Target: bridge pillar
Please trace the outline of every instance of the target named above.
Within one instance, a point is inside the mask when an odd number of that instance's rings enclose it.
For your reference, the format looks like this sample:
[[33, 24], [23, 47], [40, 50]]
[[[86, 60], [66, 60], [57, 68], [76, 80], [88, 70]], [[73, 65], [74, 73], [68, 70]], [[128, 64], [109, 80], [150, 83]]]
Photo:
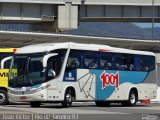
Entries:
[[72, 5], [72, 3], [71, 2], [67, 2], [63, 5], [59, 5], [57, 6], [58, 8], [58, 13], [54, 20], [54, 22], [50, 22], [46, 21], [48, 22], [33, 23], [31, 29], [37, 31], [37, 30], [46, 31], [54, 31], [59, 32], [67, 30], [76, 29], [78, 28], [78, 5]]
[[58, 23], [57, 21], [58, 27], [58, 31], [61, 31], [73, 29], [77, 29], [78, 25], [78, 5], [72, 5], [72, 3], [70, 2], [66, 2], [65, 5], [58, 5]]

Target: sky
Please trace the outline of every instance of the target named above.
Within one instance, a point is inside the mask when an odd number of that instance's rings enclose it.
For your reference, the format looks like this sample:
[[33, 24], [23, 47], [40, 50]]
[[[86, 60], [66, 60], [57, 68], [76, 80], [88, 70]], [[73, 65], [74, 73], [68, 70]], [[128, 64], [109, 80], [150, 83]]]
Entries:
[[[143, 28], [152, 28], [152, 23], [133, 23], [136, 24], [138, 26], [139, 26]], [[154, 27], [160, 27], [160, 23], [154, 23]]]

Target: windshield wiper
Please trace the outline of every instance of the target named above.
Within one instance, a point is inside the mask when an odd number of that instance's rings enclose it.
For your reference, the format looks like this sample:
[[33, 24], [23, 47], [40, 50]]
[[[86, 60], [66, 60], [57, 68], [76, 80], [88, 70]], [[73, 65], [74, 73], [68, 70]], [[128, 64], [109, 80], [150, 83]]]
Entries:
[[20, 75], [18, 76], [16, 77], [18, 78], [25, 77], [25, 75]]
[[27, 75], [26, 78], [32, 86], [34, 84], [32, 80], [33, 79], [30, 79]]

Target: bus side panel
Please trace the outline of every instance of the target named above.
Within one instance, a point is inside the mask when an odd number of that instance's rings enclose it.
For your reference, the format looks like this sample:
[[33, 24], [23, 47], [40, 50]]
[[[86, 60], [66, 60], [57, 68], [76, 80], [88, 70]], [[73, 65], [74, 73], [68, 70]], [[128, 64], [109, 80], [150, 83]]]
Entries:
[[85, 69], [79, 69], [71, 71], [69, 73], [65, 74], [64, 79], [62, 86], [62, 89], [66, 89], [67, 87], [72, 86], [75, 88], [76, 96], [76, 100], [84, 101], [91, 100], [119, 100], [119, 101], [123, 100], [127, 100], [130, 92], [131, 88], [136, 88], [138, 92], [138, 94], [139, 100], [144, 99], [149, 99], [154, 98], [155, 95], [153, 94], [156, 90], [155, 77], [154, 78], [155, 71], [149, 72], [128, 71], [106, 70], [86, 69]]
[[81, 101], [94, 100], [95, 98], [95, 82], [96, 76], [92, 74], [89, 73], [89, 70], [85, 69], [77, 69], [76, 71], [76, 69], [65, 73], [63, 80], [62, 89], [63, 96], [64, 96], [65, 90], [69, 87], [73, 87], [75, 90], [76, 95], [76, 99], [77, 101]]
[[77, 81], [79, 88], [76, 90], [79, 91], [78, 97], [80, 95], [82, 100], [95, 100], [95, 84], [96, 78], [95, 74], [90, 73], [88, 69], [78, 69], [77, 72]]
[[[105, 71], [101, 70], [90, 70], [90, 74], [91, 73], [96, 75], [96, 89], [95, 93], [96, 95], [95, 99], [98, 100], [127, 100], [128, 98], [129, 93], [130, 89], [134, 87], [138, 89], [141, 93], [146, 92], [146, 94], [142, 96], [146, 96], [146, 95], [148, 96], [142, 99], [144, 99], [154, 97], [149, 95], [150, 92], [147, 93], [145, 88], [147, 88], [149, 84], [150, 87], [151, 86], [150, 88], [152, 88], [152, 92], [155, 85], [155, 83], [153, 87], [152, 84], [148, 83], [148, 84], [144, 83], [149, 79], [145, 79], [147, 78], [151, 75], [147, 72], [129, 71], [123, 71], [109, 70]], [[141, 95], [140, 93], [139, 96]], [[155, 81], [154, 79], [153, 81]]]
[[0, 69], [0, 86], [3, 87], [7, 88], [8, 86], [8, 69]]
[[148, 75], [142, 84], [138, 84], [137, 87], [139, 91], [138, 90], [139, 100], [150, 99], [154, 99], [156, 96], [157, 87], [156, 80], [156, 70], [154, 70], [150, 72], [149, 73]]

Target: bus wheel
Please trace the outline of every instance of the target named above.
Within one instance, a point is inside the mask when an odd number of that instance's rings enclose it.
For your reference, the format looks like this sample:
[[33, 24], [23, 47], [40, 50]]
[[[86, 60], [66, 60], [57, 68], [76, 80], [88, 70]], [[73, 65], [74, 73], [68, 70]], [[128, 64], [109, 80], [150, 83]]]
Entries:
[[72, 96], [71, 91], [66, 91], [65, 95], [64, 100], [62, 103], [62, 107], [65, 107], [63, 108], [67, 107], [71, 107], [72, 103]]
[[137, 99], [137, 95], [135, 91], [133, 90], [131, 90], [129, 96], [128, 101], [128, 105], [131, 106], [135, 106], [138, 98]]
[[0, 105], [7, 105], [9, 103], [8, 98], [7, 91], [3, 90], [0, 90]]
[[101, 107], [106, 107], [110, 105], [110, 103], [106, 101], [95, 101], [96, 106]]
[[30, 102], [30, 106], [33, 107], [38, 108], [36, 107], [40, 107], [41, 103], [42, 102], [34, 101], [32, 102]]

